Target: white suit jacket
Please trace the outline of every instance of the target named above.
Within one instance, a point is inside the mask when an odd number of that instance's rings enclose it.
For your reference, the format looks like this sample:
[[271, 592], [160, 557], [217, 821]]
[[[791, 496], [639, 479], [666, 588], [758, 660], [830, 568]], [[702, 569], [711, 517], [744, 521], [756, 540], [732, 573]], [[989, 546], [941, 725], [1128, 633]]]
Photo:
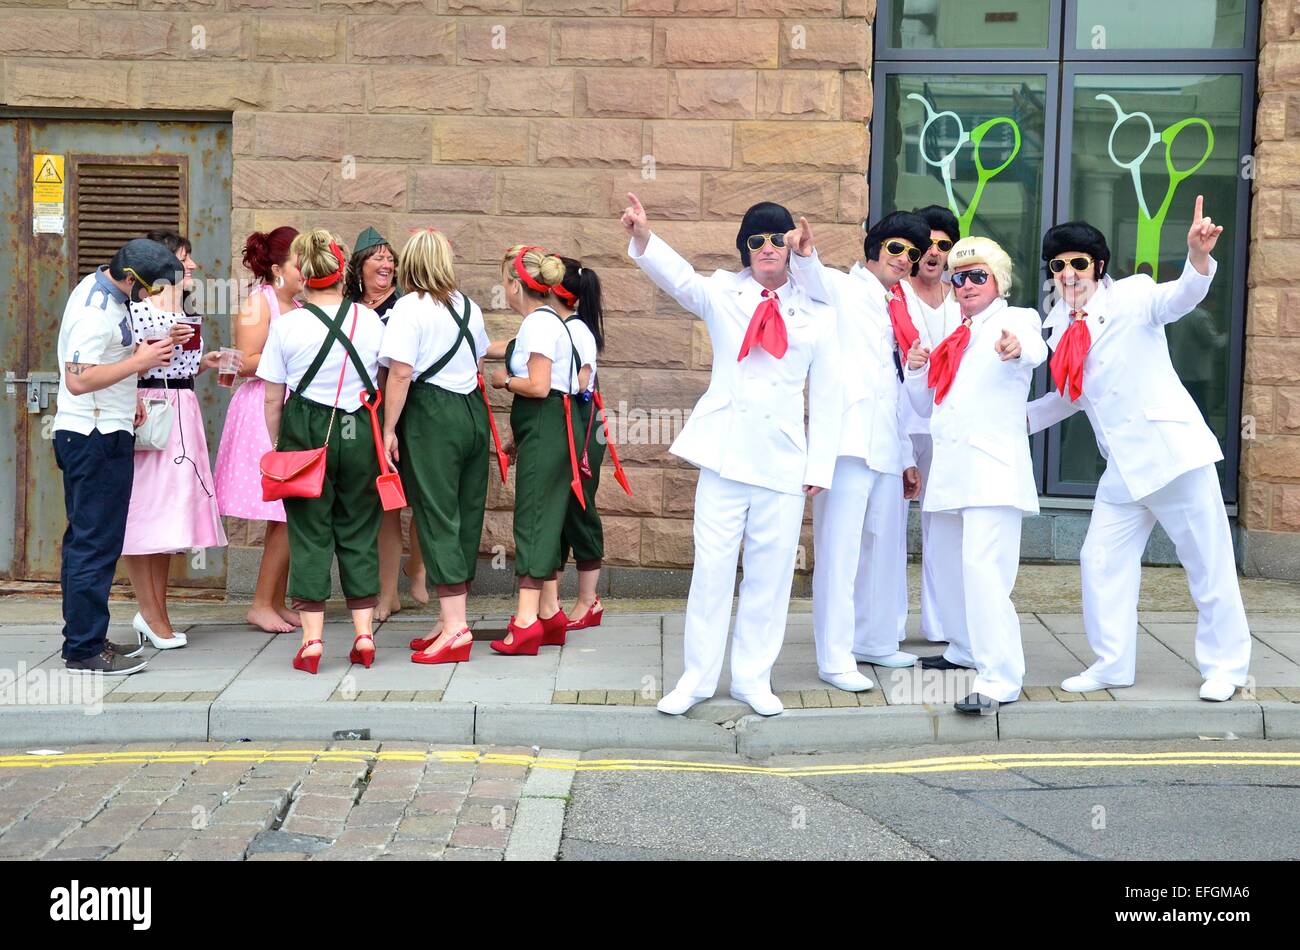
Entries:
[[[918, 294], [908, 281], [904, 281], [904, 290], [910, 313], [919, 335], [921, 345], [932, 350], [960, 325], [961, 317], [960, 307], [950, 289], [946, 289], [946, 294], [943, 304], [932, 320], [927, 314], [927, 309], [921, 301]], [[910, 435], [930, 435], [930, 419], [916, 412], [908, 399], [901, 399], [904, 429]]]
[[897, 347], [887, 305], [889, 293], [882, 284], [862, 263], [855, 264], [848, 274], [824, 266], [815, 251], [807, 257], [791, 256], [791, 269], [813, 296], [830, 301], [836, 310], [842, 418], [838, 446], [838, 456], [863, 459], [871, 470], [897, 475], [915, 463], [911, 442], [903, 426], [901, 408], [908, 403], [898, 374], [903, 362], [895, 363]]
[[[1042, 337], [1039, 313], [1027, 308], [1011, 307], [1000, 297], [972, 319], [970, 341], [951, 386], [942, 403], [935, 407], [928, 381], [929, 364], [906, 373], [906, 391], [919, 414], [930, 415], [934, 454], [924, 504], [924, 511], [946, 511], [972, 507], [1010, 506], [1032, 514], [1039, 510], [1028, 437], [1023, 419], [1023, 403], [1027, 400], [1033, 370], [1047, 358], [1048, 350]], [[1022, 352], [1020, 358], [1003, 362], [994, 347], [1005, 328], [1018, 338]]]
[[[756, 344], [742, 362], [737, 359], [748, 325], [761, 300], [761, 287], [746, 269], [738, 273], [717, 270], [711, 277], [703, 277], [656, 235], [652, 235], [643, 254], [637, 257], [634, 242], [629, 244], [629, 255], [653, 281], [685, 309], [706, 321], [713, 351], [711, 382], [669, 450], [676, 456], [732, 480], [790, 494], [801, 494], [804, 485], [831, 488], [839, 427], [835, 312], [831, 306], [813, 300], [794, 280], [777, 290], [790, 348], [779, 361]], [[807, 432], [804, 423], [804, 384], [809, 386]]]
[[[1036, 433], [1082, 409], [1086, 412], [1107, 465], [1096, 494], [1098, 499], [1119, 503], [1135, 500], [1158, 490], [1182, 474], [1223, 459], [1221, 447], [1173, 368], [1164, 327], [1194, 309], [1205, 298], [1218, 264], [1211, 258], [1209, 276], [1200, 275], [1188, 261], [1179, 279], [1158, 284], [1147, 275], [1134, 275], [1115, 282], [1106, 277], [1084, 308], [1092, 343], [1084, 363], [1083, 392], [1076, 403], [1056, 390], [1028, 404], [1029, 428]], [[1043, 323], [1051, 331], [1048, 346], [1054, 351], [1069, 323], [1069, 307], [1058, 301]]]

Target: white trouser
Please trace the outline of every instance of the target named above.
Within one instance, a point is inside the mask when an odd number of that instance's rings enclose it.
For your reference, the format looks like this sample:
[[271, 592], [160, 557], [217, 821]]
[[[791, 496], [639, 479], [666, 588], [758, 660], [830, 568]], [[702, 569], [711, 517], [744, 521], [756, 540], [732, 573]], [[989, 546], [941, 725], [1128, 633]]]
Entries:
[[1010, 597], [1018, 573], [1022, 512], [1014, 507], [974, 507], [933, 513], [930, 556], [940, 560], [944, 585], [936, 591], [940, 620], [950, 642], [944, 656], [951, 661], [977, 670], [972, 689], [1002, 703], [1017, 700], [1023, 683], [1025, 665], [1019, 621]]
[[932, 437], [926, 433], [911, 436], [922, 483], [919, 505], [920, 509], [921, 545], [920, 629], [923, 637], [930, 642], [941, 642], [947, 639], [943, 630], [936, 597], [941, 578], [937, 567], [938, 561], [928, 556], [931, 550], [929, 541], [934, 513], [924, 512], [924, 501], [930, 475], [933, 452]]
[[896, 652], [900, 622], [905, 629], [906, 603], [904, 598], [901, 614], [898, 599], [899, 576], [906, 583], [905, 555], [897, 551], [897, 493], [901, 493], [901, 476], [874, 472], [863, 459], [845, 456], [837, 459], [832, 489], [813, 497], [814, 550], [813, 607], [815, 640], [819, 671], [828, 675], [857, 671], [853, 654], [886, 655]]
[[1104, 682], [1122, 686], [1134, 683], [1137, 657], [1137, 610], [1141, 577], [1141, 557], [1156, 521], [1166, 530], [1186, 571], [1191, 594], [1199, 612], [1194, 650], [1202, 677], [1223, 679], [1237, 686], [1246, 685], [1251, 650], [1250, 635], [1241, 595], [1229, 526], [1214, 465], [1208, 465], [1183, 474], [1155, 492], [1131, 503], [1095, 502], [1087, 534], [1080, 554], [1085, 632], [1097, 659], [1087, 672]]
[[701, 468], [695, 497], [694, 520], [694, 564], [686, 612], [684, 636], [684, 672], [676, 687], [702, 698], [715, 694], [725, 655], [737, 563], [742, 541], [744, 548], [743, 573], [731, 652], [731, 690], [746, 693], [770, 691], [770, 674], [783, 642], [805, 501], [805, 496], [779, 492], [723, 478], [712, 470]]

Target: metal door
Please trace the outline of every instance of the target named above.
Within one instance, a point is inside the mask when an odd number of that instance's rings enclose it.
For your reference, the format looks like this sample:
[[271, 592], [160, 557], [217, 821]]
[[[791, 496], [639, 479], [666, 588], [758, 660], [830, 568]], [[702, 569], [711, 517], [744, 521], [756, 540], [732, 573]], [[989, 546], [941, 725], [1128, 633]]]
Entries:
[[[56, 347], [61, 317], [68, 295], [83, 273], [109, 260], [112, 241], [96, 231], [144, 230], [169, 220], [192, 242], [198, 278], [223, 281], [230, 277], [231, 135], [229, 122], [88, 118], [69, 113], [62, 115], [0, 116], [0, 167], [13, 170], [0, 176], [5, 251], [0, 268], [0, 292], [8, 317], [0, 327], [0, 358], [7, 382], [0, 404], [0, 433], [13, 433], [0, 448], [0, 575], [14, 580], [57, 581], [61, 540], [65, 525], [61, 477], [54, 460], [52, 435], [57, 396]], [[65, 201], [63, 233], [36, 227], [33, 217], [34, 155], [63, 156]], [[225, 550], [213, 549], [173, 559], [172, 582], [185, 586], [224, 587]], [[204, 373], [197, 389], [204, 415], [210, 456], [215, 459], [228, 393], [216, 385], [215, 374]], [[228, 314], [205, 312], [203, 331], [205, 348], [220, 345], [228, 334]], [[170, 181], [177, 194], [167, 202], [155, 196], [151, 168]], [[96, 190], [101, 182], [111, 182], [110, 191]]]

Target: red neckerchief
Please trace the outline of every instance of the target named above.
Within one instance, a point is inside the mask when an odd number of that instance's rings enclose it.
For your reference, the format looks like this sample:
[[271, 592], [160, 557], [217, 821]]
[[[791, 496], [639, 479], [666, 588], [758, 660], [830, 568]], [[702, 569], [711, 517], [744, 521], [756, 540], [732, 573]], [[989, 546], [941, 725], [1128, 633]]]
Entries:
[[1049, 364], [1054, 383], [1062, 396], [1066, 395], [1067, 385], [1069, 390], [1069, 398], [1073, 401], [1079, 398], [1083, 390], [1083, 373], [1084, 365], [1091, 343], [1091, 334], [1086, 322], [1086, 310], [1070, 310], [1071, 323], [1059, 341]]
[[902, 281], [897, 281], [888, 293], [888, 311], [895, 338], [900, 352], [905, 356], [920, 337], [911, 318], [902, 286]]
[[782, 359], [788, 348], [788, 339], [786, 326], [781, 316], [779, 299], [776, 293], [767, 289], [762, 289], [763, 299], [755, 310], [748, 327], [738, 355], [738, 361], [742, 361], [749, 353], [752, 346], [757, 345], [769, 352], [776, 359]]
[[936, 405], [941, 403], [950, 389], [960, 365], [963, 355], [971, 340], [971, 317], [963, 317], [961, 324], [931, 352], [929, 362], [928, 385], [935, 390], [934, 400]]

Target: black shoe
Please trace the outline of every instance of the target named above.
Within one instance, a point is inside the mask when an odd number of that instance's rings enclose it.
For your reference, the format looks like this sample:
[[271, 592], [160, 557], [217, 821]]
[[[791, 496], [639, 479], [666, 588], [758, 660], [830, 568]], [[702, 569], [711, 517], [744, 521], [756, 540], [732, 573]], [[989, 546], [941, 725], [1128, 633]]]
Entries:
[[920, 666], [925, 669], [946, 670], [969, 670], [974, 668], [954, 663], [948, 660], [941, 654], [937, 654], [932, 656], [925, 656], [920, 658]]
[[958, 712], [981, 716], [994, 715], [1001, 704], [996, 700], [977, 692], [969, 695], [964, 699], [955, 703], [954, 707]]
[[128, 658], [117, 652], [110, 644], [106, 643], [105, 648], [100, 654], [79, 660], [65, 660], [65, 668], [71, 672], [99, 673], [105, 675], [129, 675], [143, 670], [149, 661], [136, 658]]

